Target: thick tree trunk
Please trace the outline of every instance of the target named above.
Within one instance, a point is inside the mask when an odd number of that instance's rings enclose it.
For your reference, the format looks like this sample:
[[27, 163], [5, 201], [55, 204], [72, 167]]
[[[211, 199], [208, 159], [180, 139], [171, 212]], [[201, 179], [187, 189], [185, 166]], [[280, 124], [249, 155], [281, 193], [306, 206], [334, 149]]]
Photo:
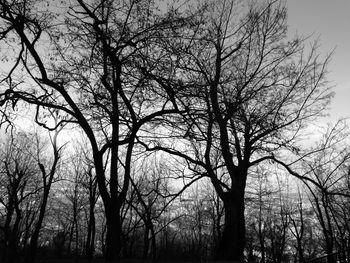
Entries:
[[109, 207], [109, 210], [106, 206], [106, 225], [107, 229], [106, 238], [106, 245], [105, 258], [106, 262], [114, 262], [118, 260], [119, 260], [122, 246], [122, 230], [120, 218], [119, 213], [119, 209], [117, 209], [114, 204], [114, 206]]
[[[106, 221], [106, 225], [105, 230], [106, 236], [105, 241], [102, 234], [102, 244], [105, 260], [107, 262], [115, 262], [120, 258], [120, 254], [122, 245], [122, 228], [121, 224], [120, 212], [121, 202], [118, 201], [117, 194], [117, 182], [114, 177], [112, 181], [113, 176], [111, 176], [110, 184], [111, 192], [111, 197], [108, 192], [106, 183], [105, 178], [105, 173], [103, 164], [102, 159], [102, 154], [101, 156], [97, 150], [93, 152], [94, 154], [94, 160], [96, 175], [97, 183], [101, 198], [102, 198], [104, 206]], [[113, 167], [111, 167], [112, 170], [117, 170]]]
[[299, 262], [304, 262], [304, 255], [303, 248], [301, 240], [301, 238], [298, 238], [297, 241], [297, 251], [299, 259]]
[[329, 263], [334, 263], [335, 261], [335, 256], [332, 254], [334, 253], [333, 248], [333, 242], [328, 240], [326, 241], [326, 245], [327, 261]]
[[225, 211], [225, 222], [223, 231], [219, 245], [217, 257], [218, 260], [227, 260], [239, 262], [244, 262], [245, 235], [245, 226], [244, 203], [244, 189], [232, 189], [232, 192], [228, 193], [223, 200]]

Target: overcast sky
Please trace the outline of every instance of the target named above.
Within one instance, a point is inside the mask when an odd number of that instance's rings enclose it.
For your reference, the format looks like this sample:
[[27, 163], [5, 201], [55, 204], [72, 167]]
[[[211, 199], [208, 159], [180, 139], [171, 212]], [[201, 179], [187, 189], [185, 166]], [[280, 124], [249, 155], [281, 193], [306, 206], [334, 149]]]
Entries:
[[331, 121], [339, 117], [350, 117], [350, 0], [287, 0], [289, 29], [289, 33], [293, 35], [296, 31], [304, 35], [309, 35], [313, 33], [315, 38], [320, 37], [321, 51], [325, 55], [335, 48], [335, 53], [329, 66], [330, 73], [327, 78], [336, 85], [334, 89], [336, 94], [331, 105]]

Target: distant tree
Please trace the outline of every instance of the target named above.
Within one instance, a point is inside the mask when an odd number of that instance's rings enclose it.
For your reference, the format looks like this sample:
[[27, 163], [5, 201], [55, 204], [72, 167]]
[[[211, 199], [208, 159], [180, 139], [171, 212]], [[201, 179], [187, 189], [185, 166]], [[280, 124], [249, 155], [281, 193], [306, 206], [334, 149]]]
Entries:
[[[154, 221], [160, 217], [164, 211], [162, 208], [161, 203], [163, 189], [162, 189], [162, 173], [164, 172], [157, 164], [152, 167], [146, 166], [141, 169], [139, 177], [132, 182], [134, 188], [135, 194], [136, 199], [134, 200], [132, 205], [135, 210], [143, 222], [144, 226], [143, 241], [143, 250], [142, 255], [143, 259], [147, 259], [150, 251], [150, 254], [153, 261], [156, 261], [157, 253], [156, 234], [156, 230], [154, 225]], [[167, 195], [167, 193], [163, 193], [163, 194]]]
[[207, 201], [208, 217], [210, 217], [210, 223], [209, 223], [212, 229], [211, 237], [212, 237], [211, 243], [211, 247], [210, 256], [213, 257], [213, 256], [217, 250], [221, 237], [223, 225], [224, 212], [224, 208], [221, 200], [215, 191], [212, 187], [208, 187], [210, 188], [204, 188], [201, 190], [205, 192], [204, 197]]
[[288, 244], [288, 233], [290, 221], [289, 217], [290, 213], [288, 200], [285, 199], [288, 198], [288, 192], [287, 192], [279, 187], [279, 192], [275, 199], [275, 203], [272, 208], [267, 215], [267, 221], [266, 219], [267, 227], [267, 237], [269, 241], [269, 248], [268, 246], [269, 257], [273, 262], [280, 263], [286, 260], [286, 248]]
[[[250, 236], [250, 243], [251, 250], [256, 250], [259, 254], [260, 262], [265, 263], [267, 258], [267, 251], [268, 243], [267, 239], [268, 233], [267, 219], [269, 215], [273, 213], [272, 208], [274, 197], [279, 193], [275, 190], [270, 181], [271, 179], [268, 174], [268, 171], [264, 170], [263, 167], [257, 167], [256, 171], [251, 177], [251, 182], [248, 186], [248, 193], [246, 197], [247, 199], [247, 213], [248, 233]], [[250, 251], [252, 255], [254, 251]]]
[[295, 210], [293, 214], [293, 212], [289, 215], [291, 224], [290, 225], [290, 230], [296, 241], [295, 250], [296, 250], [295, 257], [295, 261], [298, 262], [304, 262], [304, 251], [306, 243], [305, 240], [305, 227], [306, 223], [305, 214], [305, 206], [304, 201], [301, 194], [300, 189], [298, 189], [298, 198], [297, 203], [294, 207]]
[[350, 238], [350, 234], [349, 207], [349, 199], [344, 197], [340, 197], [338, 196], [331, 200], [332, 209], [331, 210], [332, 217], [335, 225], [334, 229], [335, 231], [335, 246], [343, 261], [350, 260], [350, 241], [349, 243]]
[[95, 249], [96, 229], [96, 222], [95, 209], [96, 203], [99, 197], [97, 189], [97, 182], [93, 170], [92, 162], [85, 155], [85, 159], [87, 160], [85, 171], [88, 175], [83, 182], [83, 186], [88, 193], [88, 212], [86, 209], [85, 211], [87, 219], [87, 228], [85, 248], [85, 255], [88, 260], [92, 260], [94, 253]]
[[[349, 196], [342, 196], [336, 195], [331, 197], [331, 211], [332, 217], [335, 223], [336, 250], [341, 254], [341, 258], [345, 261], [350, 259], [350, 219], [349, 217], [350, 213]], [[344, 176], [342, 178], [341, 176], [342, 188], [338, 189], [345, 193], [349, 193], [350, 187], [350, 179], [349, 166], [348, 161], [340, 168], [339, 173]]]
[[79, 231], [83, 228], [81, 227], [86, 225], [82, 217], [84, 207], [87, 197], [87, 193], [83, 187], [83, 183], [84, 177], [88, 178], [84, 170], [84, 165], [81, 159], [75, 157], [77, 156], [70, 156], [69, 158], [72, 162], [67, 167], [66, 176], [68, 177], [63, 179], [63, 186], [61, 190], [58, 190], [60, 194], [60, 197], [65, 205], [66, 220], [68, 221], [66, 227], [67, 235], [67, 252], [69, 256], [72, 252], [75, 257], [79, 256], [82, 249], [82, 244], [78, 241], [82, 235]]
[[347, 173], [345, 168], [349, 160], [350, 156], [346, 143], [349, 134], [345, 122], [340, 120], [333, 126], [329, 126], [321, 138], [317, 141], [315, 146], [305, 152], [299, 153], [299, 166], [295, 166], [297, 162], [293, 161], [292, 164], [288, 165], [277, 160], [277, 163], [281, 165], [289, 171], [293, 175], [301, 179], [308, 191], [308, 197], [318, 221], [323, 238], [323, 248], [329, 262], [336, 261], [332, 254], [335, 252], [336, 238], [335, 232], [337, 225], [334, 221], [339, 221], [333, 216], [334, 210], [334, 206], [336, 198], [344, 198], [348, 199], [350, 196], [346, 184]]
[[[0, 226], [1, 232], [2, 261], [7, 262], [15, 262], [21, 252], [19, 245], [23, 229], [21, 229], [21, 221], [30, 216], [29, 211], [36, 209], [31, 207], [27, 209], [26, 205], [32, 200], [31, 195], [36, 196], [34, 192], [39, 190], [35, 182], [38, 177], [39, 170], [35, 158], [35, 147], [31, 146], [30, 140], [27, 135], [23, 133], [7, 138], [6, 142], [3, 142], [1, 148], [1, 155], [0, 174], [1, 186], [0, 190], [1, 216]], [[29, 224], [26, 232], [30, 232], [34, 222], [28, 218]]]
[[[3, 189], [0, 201], [5, 208], [5, 223], [1, 227], [4, 232], [5, 251], [4, 258], [10, 262], [16, 259], [21, 252], [26, 252], [25, 262], [32, 262], [36, 255], [38, 245], [39, 235], [42, 229], [43, 222], [46, 212], [47, 204], [51, 188], [58, 168], [61, 148], [57, 144], [57, 138], [59, 131], [58, 129], [50, 138], [50, 145], [44, 142], [43, 138], [37, 133], [32, 134], [28, 133], [18, 133], [9, 138], [5, 144], [2, 152], [1, 175]], [[20, 240], [24, 238], [23, 245], [23, 251], [19, 251]], [[50, 161], [50, 150], [48, 146], [52, 146], [52, 158]]]
[[[142, 161], [135, 171], [133, 177], [131, 178], [132, 190], [134, 193], [133, 199], [128, 200], [142, 222], [144, 230], [143, 235], [143, 250], [142, 257], [145, 259], [149, 257], [154, 261], [157, 259], [159, 242], [158, 244], [157, 240], [162, 233], [167, 231], [167, 226], [176, 222], [178, 217], [185, 216], [178, 211], [182, 207], [178, 205], [179, 199], [199, 178], [192, 179], [191, 175], [184, 174], [185, 164], [179, 164], [173, 157], [166, 154], [154, 155], [141, 157]], [[174, 182], [177, 186], [172, 185]]]
[[49, 196], [53, 182], [54, 182], [55, 176], [59, 167], [59, 161], [61, 156], [61, 152], [63, 147], [58, 145], [58, 137], [60, 130], [61, 132], [62, 127], [58, 127], [50, 138], [52, 148], [53, 156], [51, 160], [44, 165], [41, 160], [46, 158], [40, 156], [40, 151], [38, 151], [37, 156], [38, 165], [40, 169], [42, 189], [42, 195], [39, 200], [39, 209], [38, 214], [33, 233], [31, 235], [29, 249], [25, 261], [29, 263], [33, 263], [35, 260], [38, 246], [38, 242], [45, 215], [46, 213]]

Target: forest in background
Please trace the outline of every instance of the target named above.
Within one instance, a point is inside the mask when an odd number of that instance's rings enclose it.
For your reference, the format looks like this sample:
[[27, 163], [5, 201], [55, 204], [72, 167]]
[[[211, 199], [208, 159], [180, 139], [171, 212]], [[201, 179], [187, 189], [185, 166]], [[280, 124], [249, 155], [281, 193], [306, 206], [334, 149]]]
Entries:
[[0, 52], [2, 67], [0, 78], [1, 148], [0, 157], [0, 255], [3, 262], [32, 262], [53, 258], [93, 259], [102, 257], [107, 263], [128, 258], [189, 261], [227, 260], [238, 262], [304, 262], [325, 255], [327, 262], [347, 262], [350, 257], [350, 207], [349, 130], [344, 119], [322, 128], [318, 120], [325, 114], [333, 93], [327, 79], [327, 65], [331, 56], [318, 53], [319, 43], [303, 36], [287, 37], [287, 10], [283, 1], [178, 1], [120, 0], [60, 1], [0, 0]]

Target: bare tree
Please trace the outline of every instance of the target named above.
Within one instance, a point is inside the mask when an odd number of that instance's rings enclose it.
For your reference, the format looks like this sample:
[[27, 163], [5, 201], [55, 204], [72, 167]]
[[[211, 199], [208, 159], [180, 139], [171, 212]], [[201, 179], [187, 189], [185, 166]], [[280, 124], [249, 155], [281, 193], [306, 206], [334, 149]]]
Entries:
[[299, 160], [303, 168], [296, 166], [296, 160], [289, 165], [278, 160], [276, 162], [289, 171], [293, 175], [301, 179], [308, 190], [310, 202], [317, 217], [323, 236], [324, 252], [327, 256], [327, 259], [330, 263], [335, 261], [334, 255], [336, 238], [335, 231], [336, 227], [335, 218], [332, 214], [334, 211], [334, 204], [336, 199], [341, 197], [346, 198], [350, 197], [346, 182], [347, 174], [344, 169], [349, 161], [350, 155], [345, 143], [348, 137], [347, 127], [344, 121], [340, 120], [333, 126], [329, 125], [325, 133], [312, 149], [300, 155]]
[[39, 151], [37, 157], [38, 165], [40, 169], [42, 186], [42, 195], [40, 199], [39, 211], [37, 219], [35, 223], [35, 227], [30, 239], [30, 244], [27, 256], [26, 257], [26, 262], [31, 263], [35, 261], [37, 250], [39, 237], [45, 215], [47, 207], [48, 200], [51, 188], [54, 181], [55, 176], [59, 166], [60, 155], [63, 147], [58, 145], [57, 138], [59, 133], [62, 129], [62, 127], [58, 127], [58, 128], [50, 138], [53, 153], [53, 157], [50, 163], [45, 167], [41, 160], [40, 153]]
[[[92, 151], [95, 172], [99, 191], [104, 204], [107, 231], [106, 238], [106, 260], [111, 261], [118, 258], [123, 245], [122, 236], [121, 210], [125, 202], [130, 183], [130, 176], [134, 147], [137, 139], [140, 135], [144, 136], [158, 126], [158, 121], [161, 116], [175, 113], [179, 111], [173, 98], [177, 91], [177, 87], [171, 80], [176, 74], [175, 64], [159, 44], [159, 39], [175, 39], [185, 20], [176, 14], [176, 8], [164, 13], [151, 1], [138, 1], [116, 2], [108, 0], [90, 1], [78, 0], [71, 3], [65, 2], [56, 3], [21, 0], [9, 1], [5, 0], [0, 2], [1, 14], [1, 45], [13, 47], [6, 57], [12, 56], [12, 64], [2, 81], [2, 89], [0, 97], [0, 105], [6, 107], [15, 106], [20, 99], [36, 107], [35, 118], [37, 123], [50, 129], [55, 129], [56, 125], [50, 127], [46, 117], [47, 109], [57, 111], [61, 117], [59, 124], [70, 123], [81, 128], [89, 141]], [[168, 81], [154, 81], [157, 75]], [[25, 82], [16, 81], [25, 77], [32, 79]], [[106, 166], [103, 160], [108, 160]]]
[[[19, 248], [20, 238], [23, 230], [21, 228], [21, 221], [26, 217], [25, 213], [25, 204], [38, 189], [35, 184], [35, 178], [37, 178], [38, 168], [33, 157], [35, 153], [35, 147], [28, 147], [26, 151], [26, 146], [30, 146], [28, 138], [25, 134], [20, 134], [12, 138], [8, 138], [7, 142], [2, 145], [1, 160], [1, 196], [0, 200], [2, 208], [1, 214], [2, 218], [1, 223], [2, 241], [2, 257], [4, 262], [13, 262], [17, 259], [20, 252]], [[29, 227], [28, 225], [28, 232], [32, 225], [32, 221]]]
[[290, 215], [289, 215], [291, 223], [291, 227], [290, 225], [292, 235], [295, 237], [296, 241], [295, 250], [296, 248], [295, 258], [296, 258], [295, 262], [304, 262], [304, 258], [305, 236], [305, 226], [306, 222], [305, 221], [304, 208], [305, 210], [303, 198], [301, 194], [300, 189], [298, 189], [298, 202], [296, 206], [295, 207], [295, 212]]
[[[26, 253], [25, 262], [32, 262], [35, 257], [40, 233], [45, 215], [49, 195], [59, 162], [61, 148], [57, 144], [58, 129], [50, 138], [50, 144], [52, 147], [52, 160], [47, 156], [49, 152], [48, 146], [38, 134], [29, 134], [23, 133], [16, 135], [10, 139], [6, 145], [4, 153], [2, 152], [3, 162], [1, 165], [2, 171], [3, 186], [7, 188], [7, 194], [4, 192], [0, 202], [5, 206], [5, 222], [3, 227], [4, 233], [4, 240], [8, 247], [3, 251], [7, 251], [4, 256], [8, 261], [14, 260], [18, 257], [18, 253], [23, 252], [18, 250], [20, 242], [20, 239], [24, 239], [23, 244]], [[3, 176], [7, 175], [7, 180]], [[29, 247], [26, 246], [28, 241]]]
[[164, 143], [148, 148], [162, 150], [183, 157], [198, 174], [208, 176], [225, 207], [225, 223], [217, 255], [219, 259], [243, 261], [245, 241], [245, 194], [247, 179], [251, 168], [265, 161], [278, 160], [282, 163], [289, 160], [286, 152], [292, 153], [298, 151], [298, 138], [304, 127], [322, 113], [331, 97], [326, 81], [326, 67], [329, 57], [321, 61], [317, 51], [317, 43], [305, 48], [306, 39], [299, 37], [291, 40], [287, 40], [286, 9], [282, 1], [273, 1], [255, 2], [245, 5], [238, 1], [207, 1], [202, 8], [203, 12], [192, 24], [195, 29], [189, 29], [188, 38], [179, 43], [168, 43], [169, 49], [173, 49], [184, 75], [183, 83], [191, 87], [182, 99], [187, 111], [182, 120], [176, 122], [178, 139], [182, 141], [177, 149]]
[[[271, 179], [267, 171], [261, 167], [257, 167], [256, 171], [251, 177], [251, 182], [248, 186], [247, 202], [248, 218], [248, 230], [253, 233], [249, 233], [251, 237], [252, 249], [258, 250], [261, 263], [266, 263], [268, 242], [267, 240], [268, 232], [267, 219], [269, 215], [273, 213], [272, 208], [274, 198], [278, 192], [272, 186]], [[254, 244], [256, 241], [256, 245]]]
[[83, 184], [87, 189], [88, 193], [89, 207], [87, 223], [88, 226], [86, 236], [87, 234], [85, 249], [85, 253], [86, 257], [90, 260], [92, 260], [94, 254], [95, 246], [96, 227], [95, 208], [99, 195], [97, 191], [97, 185], [96, 178], [93, 174], [93, 170], [91, 166], [88, 166], [87, 170], [86, 171], [88, 174], [87, 182]]
[[82, 183], [84, 179], [83, 177], [87, 177], [84, 171], [84, 166], [81, 159], [80, 160], [75, 156], [70, 156], [69, 159], [73, 162], [67, 165], [67, 170], [65, 174], [67, 178], [64, 178], [64, 187], [62, 187], [60, 196], [63, 200], [62, 201], [66, 206], [67, 221], [68, 221], [67, 227], [68, 241], [67, 252], [69, 256], [73, 251], [73, 255], [77, 258], [80, 254], [81, 249], [82, 251], [82, 244], [78, 241], [82, 235], [80, 231], [82, 223], [82, 216], [86, 198], [86, 192], [84, 188]]
[[289, 218], [290, 212], [288, 201], [288, 191], [286, 191], [279, 186], [277, 200], [275, 200], [275, 206], [270, 212], [267, 216], [268, 238], [270, 240], [269, 255], [273, 262], [280, 263], [285, 260], [287, 243], [288, 241], [288, 231], [290, 222]]

